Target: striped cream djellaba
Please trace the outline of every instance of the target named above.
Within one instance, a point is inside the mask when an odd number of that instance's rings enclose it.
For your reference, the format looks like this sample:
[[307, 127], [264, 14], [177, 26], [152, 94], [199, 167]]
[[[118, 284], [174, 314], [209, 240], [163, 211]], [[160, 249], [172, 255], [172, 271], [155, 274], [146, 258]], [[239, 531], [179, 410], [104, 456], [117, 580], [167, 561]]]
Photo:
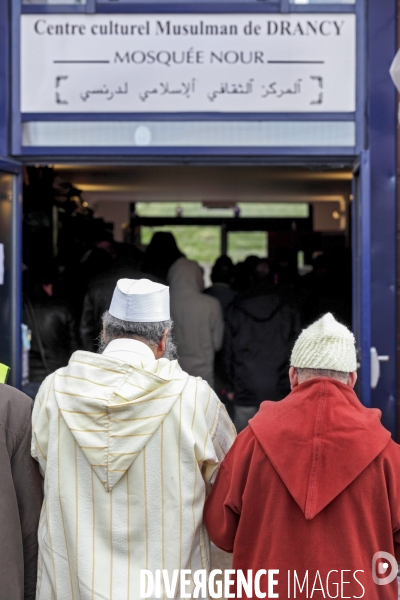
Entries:
[[140, 570], [173, 569], [209, 569], [209, 539], [202, 520], [203, 507], [207, 491], [219, 465], [235, 438], [234, 428], [223, 406], [206, 382], [183, 372], [176, 361], [156, 360], [148, 347], [139, 341], [123, 339], [111, 342], [103, 355], [79, 351], [73, 354], [68, 366], [49, 376], [42, 385], [36, 400], [33, 415], [32, 455], [38, 460], [44, 479], [45, 496], [39, 528], [39, 559], [37, 600], [135, 600], [140, 598]]

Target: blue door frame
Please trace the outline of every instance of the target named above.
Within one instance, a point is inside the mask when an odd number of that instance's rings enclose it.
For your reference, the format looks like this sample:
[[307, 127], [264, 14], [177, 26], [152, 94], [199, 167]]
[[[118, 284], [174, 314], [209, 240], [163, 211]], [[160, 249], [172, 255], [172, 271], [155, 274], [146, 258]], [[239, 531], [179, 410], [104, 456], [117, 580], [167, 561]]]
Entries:
[[370, 298], [370, 319], [371, 345], [376, 348], [380, 355], [389, 355], [390, 361], [381, 365], [381, 377], [376, 389], [371, 391], [371, 405], [382, 409], [382, 421], [396, 439], [397, 418], [396, 396], [397, 366], [396, 346], [397, 318], [396, 300], [397, 292], [396, 260], [397, 248], [397, 192], [396, 177], [397, 95], [389, 75], [389, 67], [397, 49], [396, 20], [396, 3], [392, 0], [368, 0], [368, 48], [367, 75], [368, 87], [367, 100], [368, 122], [368, 146], [370, 154], [370, 275], [371, 279]]
[[353, 329], [356, 339], [358, 366], [358, 379], [356, 387], [356, 392], [366, 406], [371, 407], [370, 349], [371, 345], [371, 260], [370, 250], [371, 228], [371, 203], [370, 184], [371, 180], [370, 161], [370, 152], [367, 150], [362, 152], [353, 172], [354, 176], [353, 183], [353, 201], [351, 206], [352, 234], [352, 256], [353, 304], [352, 308], [353, 314]]
[[[189, 1], [161, 2], [107, 4], [103, 1], [88, 0], [86, 6], [23, 6], [23, 12], [71, 13], [76, 12], [286, 12], [347, 12], [357, 10], [357, 112], [355, 116], [357, 127], [357, 146], [343, 153], [332, 148], [304, 149], [271, 149], [245, 156], [242, 149], [231, 149], [225, 156], [214, 149], [202, 149], [197, 155], [193, 149], [182, 149], [181, 155], [167, 149], [156, 159], [165, 163], [180, 162], [186, 153], [191, 155], [191, 162], [220, 160], [246, 162], [285, 163], [295, 162], [308, 166], [323, 163], [360, 163], [360, 217], [357, 230], [357, 243], [361, 247], [358, 275], [362, 284], [357, 297], [355, 287], [355, 327], [359, 339], [361, 366], [359, 387], [364, 404], [381, 408], [385, 425], [395, 436], [396, 428], [396, 332], [397, 326], [396, 303], [396, 115], [397, 111], [396, 94], [389, 76], [389, 67], [396, 50], [396, 13], [394, 0], [357, 0], [357, 5], [290, 5], [287, 0], [258, 3], [248, 0], [237, 2], [194, 3]], [[18, 103], [19, 16], [21, 0], [7, 0], [0, 3], [0, 157], [7, 161], [7, 168], [18, 171], [18, 164], [12, 162], [11, 155], [19, 162], [34, 161], [74, 160], [78, 162], [90, 155], [95, 161], [108, 162], [111, 154], [114, 163], [120, 158], [127, 161], [126, 149], [107, 149], [107, 157], [97, 150], [86, 148], [41, 148], [29, 154], [21, 149], [20, 136], [22, 120], [33, 116], [21, 116]], [[391, 360], [382, 366], [382, 375], [376, 390], [370, 389], [370, 346], [377, 347], [378, 353], [390, 355]], [[13, 245], [13, 265], [20, 265], [21, 224], [20, 204], [16, 196], [12, 227]], [[14, 315], [20, 315], [20, 285], [16, 268], [12, 295], [16, 305]], [[18, 341], [12, 349], [16, 385], [19, 379], [20, 350]], [[145, 160], [154, 161], [155, 156], [131, 153], [130, 161]], [[297, 115], [274, 115], [274, 118], [296, 119]], [[9, 56], [11, 30], [13, 55]], [[43, 119], [51, 120], [55, 116], [42, 114]], [[11, 62], [14, 67], [14, 77], [11, 77]], [[14, 105], [10, 108], [11, 89]], [[19, 340], [19, 333], [15, 325], [15, 335]]]
[[0, 362], [11, 368], [9, 383], [19, 388], [21, 380], [21, 296], [22, 234], [21, 177], [21, 166], [12, 162], [0, 160], [0, 179], [5, 175], [11, 180], [10, 195], [5, 196], [3, 186], [0, 186], [0, 242], [4, 247], [4, 282], [0, 286]]
[[11, 198], [0, 197], [0, 243], [4, 244], [5, 266], [4, 284], [0, 286], [0, 361], [11, 367], [9, 384], [19, 386], [21, 378], [21, 326], [21, 248], [22, 244], [21, 225], [22, 221], [21, 210], [21, 163], [10, 158], [10, 150], [9, 146], [11, 111], [10, 101], [11, 78], [10, 37], [11, 9], [9, 1], [2, 1], [0, 5], [0, 174], [6, 173], [12, 176]]

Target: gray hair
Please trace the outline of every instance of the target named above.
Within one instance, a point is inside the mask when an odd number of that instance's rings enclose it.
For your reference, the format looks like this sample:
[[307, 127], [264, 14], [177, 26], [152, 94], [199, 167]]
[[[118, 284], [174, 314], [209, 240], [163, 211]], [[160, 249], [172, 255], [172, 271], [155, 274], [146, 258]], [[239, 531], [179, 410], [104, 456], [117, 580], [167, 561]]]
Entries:
[[295, 368], [298, 375], [299, 381], [304, 382], [317, 377], [325, 377], [334, 379], [342, 383], [347, 384], [350, 374], [351, 373], [346, 372], [324, 369], [302, 368]]
[[149, 346], [156, 347], [161, 341], [166, 330], [168, 330], [166, 341], [166, 347], [164, 357], [170, 360], [177, 358], [176, 346], [172, 336], [173, 323], [172, 319], [159, 322], [134, 322], [126, 321], [116, 318], [107, 311], [102, 315], [103, 331], [99, 339], [99, 352], [103, 352], [108, 343], [114, 339], [123, 338], [127, 338], [141, 340], [145, 341]]

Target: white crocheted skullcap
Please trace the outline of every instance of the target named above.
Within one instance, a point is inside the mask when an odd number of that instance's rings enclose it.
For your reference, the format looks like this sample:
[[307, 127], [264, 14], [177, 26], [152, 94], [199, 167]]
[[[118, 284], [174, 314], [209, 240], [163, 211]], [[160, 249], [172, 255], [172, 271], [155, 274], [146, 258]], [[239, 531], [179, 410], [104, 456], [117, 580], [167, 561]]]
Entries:
[[327, 313], [307, 328], [302, 331], [294, 346], [291, 357], [291, 366], [298, 368], [322, 369], [345, 372], [351, 372], [356, 371], [357, 367], [355, 340], [353, 333], [345, 326], [337, 321], [331, 313]]
[[158, 322], [170, 320], [170, 306], [169, 287], [146, 279], [119, 279], [115, 288], [109, 311], [111, 315], [121, 320], [133, 322]]

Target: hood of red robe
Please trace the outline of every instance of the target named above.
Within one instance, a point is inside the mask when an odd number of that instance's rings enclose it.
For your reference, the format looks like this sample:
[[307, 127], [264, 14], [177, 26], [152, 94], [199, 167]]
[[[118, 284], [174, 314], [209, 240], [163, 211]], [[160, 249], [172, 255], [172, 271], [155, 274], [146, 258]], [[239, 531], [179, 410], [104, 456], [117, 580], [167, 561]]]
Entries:
[[263, 402], [259, 411], [249, 424], [265, 453], [293, 498], [303, 512], [307, 520], [311, 520], [352, 483], [373, 460], [382, 452], [389, 442], [391, 434], [380, 424], [381, 412], [377, 409], [368, 409], [364, 407], [350, 387], [335, 380], [327, 378], [316, 378], [299, 385], [282, 402]]

